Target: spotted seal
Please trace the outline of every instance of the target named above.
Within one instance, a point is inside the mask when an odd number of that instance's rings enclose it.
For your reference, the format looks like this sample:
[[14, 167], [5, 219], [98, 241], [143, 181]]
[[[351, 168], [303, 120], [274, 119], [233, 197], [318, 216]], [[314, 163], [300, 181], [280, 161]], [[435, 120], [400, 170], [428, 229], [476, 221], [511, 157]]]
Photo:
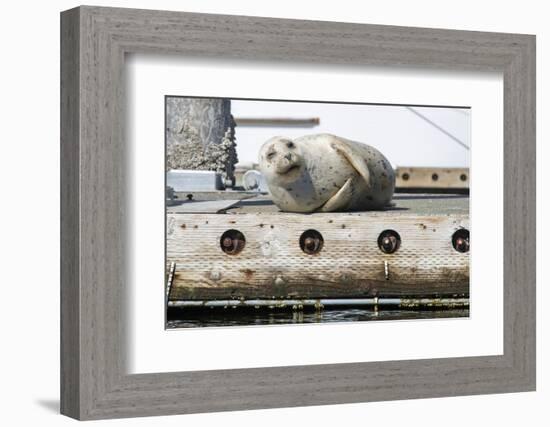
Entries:
[[263, 144], [259, 153], [259, 167], [267, 182], [273, 201], [283, 211], [304, 213], [319, 212], [375, 210], [389, 205], [395, 188], [395, 174], [391, 165], [384, 155], [371, 146], [329, 134], [315, 134], [292, 139], [280, 136], [273, 137]]

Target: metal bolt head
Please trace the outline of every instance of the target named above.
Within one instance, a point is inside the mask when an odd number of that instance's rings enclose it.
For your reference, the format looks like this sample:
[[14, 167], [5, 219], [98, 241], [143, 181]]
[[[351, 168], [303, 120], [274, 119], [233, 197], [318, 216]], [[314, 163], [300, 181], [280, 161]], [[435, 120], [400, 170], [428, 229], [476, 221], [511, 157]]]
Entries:
[[455, 247], [458, 252], [464, 253], [469, 251], [469, 239], [461, 237], [458, 237], [455, 242]]
[[229, 255], [235, 255], [241, 252], [244, 248], [246, 243], [244, 235], [240, 231], [231, 229], [233, 230], [227, 230], [222, 236], [220, 240], [220, 244], [222, 251]]
[[307, 237], [304, 241], [304, 245], [306, 250], [311, 253], [312, 253], [316, 252], [320, 244], [319, 239], [312, 237]]
[[461, 228], [453, 233], [452, 240], [452, 245], [455, 250], [460, 253], [465, 253], [469, 252], [470, 247], [469, 234], [469, 229]]
[[379, 236], [377, 241], [379, 249], [384, 253], [391, 254], [395, 252], [399, 249], [401, 242], [401, 238], [397, 231], [388, 229], [381, 232]]
[[391, 235], [387, 235], [382, 238], [381, 243], [381, 249], [384, 253], [388, 253], [389, 254], [395, 252], [397, 248], [397, 240], [395, 236]]
[[319, 253], [323, 247], [324, 240], [321, 234], [315, 230], [311, 229], [305, 231], [300, 237], [299, 241], [300, 247], [304, 253], [310, 255], [314, 255]]

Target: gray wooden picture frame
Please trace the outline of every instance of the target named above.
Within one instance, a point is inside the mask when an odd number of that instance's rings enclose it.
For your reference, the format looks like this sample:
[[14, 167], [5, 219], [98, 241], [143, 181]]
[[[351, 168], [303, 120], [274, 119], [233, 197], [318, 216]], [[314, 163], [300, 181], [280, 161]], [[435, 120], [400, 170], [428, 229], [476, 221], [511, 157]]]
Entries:
[[[535, 390], [535, 36], [527, 35], [336, 23], [82, 6], [61, 13], [61, 412], [78, 420], [236, 410], [525, 391]], [[490, 70], [504, 73], [504, 260], [503, 355], [434, 359], [127, 375], [125, 368], [126, 329], [125, 320], [126, 251], [125, 198], [124, 62], [126, 53], [144, 53], [285, 61], [314, 64], [406, 66], [454, 70]]]

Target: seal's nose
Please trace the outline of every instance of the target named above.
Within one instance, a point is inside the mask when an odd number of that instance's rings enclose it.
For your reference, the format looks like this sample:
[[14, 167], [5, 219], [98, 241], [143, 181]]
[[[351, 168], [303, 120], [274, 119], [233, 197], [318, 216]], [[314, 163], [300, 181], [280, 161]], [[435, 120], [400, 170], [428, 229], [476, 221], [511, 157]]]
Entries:
[[290, 161], [292, 159], [292, 155], [290, 152], [288, 153], [283, 157], [286, 159]]

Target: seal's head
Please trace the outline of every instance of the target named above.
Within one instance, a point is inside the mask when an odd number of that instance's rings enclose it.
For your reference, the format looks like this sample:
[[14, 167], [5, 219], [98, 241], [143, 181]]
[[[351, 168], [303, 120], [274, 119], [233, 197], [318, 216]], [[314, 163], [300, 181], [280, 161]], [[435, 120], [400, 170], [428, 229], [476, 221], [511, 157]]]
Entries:
[[270, 139], [263, 144], [260, 150], [259, 157], [259, 164], [261, 172], [269, 182], [278, 183], [289, 183], [294, 181], [300, 177], [304, 163], [301, 150], [299, 146], [291, 139], [284, 137], [278, 136]]

